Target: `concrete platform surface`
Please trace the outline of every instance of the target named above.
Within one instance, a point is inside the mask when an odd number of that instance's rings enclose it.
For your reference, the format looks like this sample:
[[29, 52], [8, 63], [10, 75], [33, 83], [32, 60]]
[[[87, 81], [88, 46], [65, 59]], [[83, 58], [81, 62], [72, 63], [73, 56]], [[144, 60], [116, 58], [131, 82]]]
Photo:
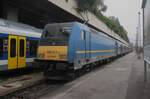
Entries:
[[137, 59], [137, 57], [135, 53], [134, 52], [127, 55], [108, 64], [104, 66], [102, 66], [83, 76], [71, 82], [66, 84], [62, 87], [40, 98], [43, 99], [145, 99], [147, 98], [142, 98], [146, 96], [145, 91], [145, 84], [143, 80], [143, 60], [141, 59]]

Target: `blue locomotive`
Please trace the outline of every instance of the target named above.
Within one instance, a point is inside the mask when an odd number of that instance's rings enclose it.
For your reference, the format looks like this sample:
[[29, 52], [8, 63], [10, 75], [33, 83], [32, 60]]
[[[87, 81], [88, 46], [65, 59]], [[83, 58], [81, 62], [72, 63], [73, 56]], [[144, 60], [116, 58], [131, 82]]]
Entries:
[[70, 22], [68, 23], [60, 23], [48, 24], [46, 25], [39, 44], [38, 51], [38, 55], [36, 60], [35, 60], [37, 64], [41, 65], [39, 66], [44, 66], [44, 76], [50, 79], [60, 79], [73, 78], [81, 72], [85, 71], [87, 69], [92, 68], [94, 63], [96, 63], [101, 62], [105, 60], [109, 60], [115, 58], [115, 57], [123, 55], [130, 51], [128, 45], [114, 38], [109, 36], [103, 32], [101, 32], [87, 26], [87, 25], [77, 22]]

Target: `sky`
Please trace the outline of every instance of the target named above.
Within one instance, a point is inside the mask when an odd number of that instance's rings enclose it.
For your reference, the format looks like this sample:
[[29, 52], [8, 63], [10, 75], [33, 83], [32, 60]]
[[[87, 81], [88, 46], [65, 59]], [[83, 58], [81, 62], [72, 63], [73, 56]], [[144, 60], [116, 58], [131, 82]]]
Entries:
[[121, 25], [125, 26], [124, 27], [128, 32], [128, 36], [131, 42], [135, 42], [136, 34], [136, 28], [138, 25], [138, 12], [142, 10], [141, 9], [142, 0], [105, 0], [105, 3], [108, 7], [107, 11], [104, 14], [107, 16], [115, 16], [119, 18]]

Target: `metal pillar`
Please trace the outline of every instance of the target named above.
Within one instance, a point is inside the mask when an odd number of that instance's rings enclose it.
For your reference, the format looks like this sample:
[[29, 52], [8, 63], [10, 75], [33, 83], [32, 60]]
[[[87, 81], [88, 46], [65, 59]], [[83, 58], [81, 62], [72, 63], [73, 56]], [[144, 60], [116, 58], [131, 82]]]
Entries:
[[147, 63], [148, 62], [144, 61], [144, 81], [147, 82]]

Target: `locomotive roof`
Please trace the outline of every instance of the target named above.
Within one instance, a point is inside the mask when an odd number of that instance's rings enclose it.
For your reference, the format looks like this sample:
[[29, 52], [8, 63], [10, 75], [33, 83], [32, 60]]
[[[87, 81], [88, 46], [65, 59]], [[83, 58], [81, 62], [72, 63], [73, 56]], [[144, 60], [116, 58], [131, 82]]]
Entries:
[[44, 27], [52, 31], [54, 30], [58, 30], [57, 29], [62, 27], [65, 28], [70, 28], [74, 25], [76, 24], [80, 26], [80, 28], [85, 29], [88, 31], [89, 28], [86, 28], [88, 27], [78, 22], [66, 22], [64, 23], [56, 23], [48, 24]]
[[67, 23], [59, 23], [47, 24], [45, 27], [45, 28], [47, 31], [56, 32], [60, 31], [60, 29], [66, 29], [71, 30], [71, 28], [74, 24], [74, 22], [71, 22]]
[[[74, 25], [75, 24], [81, 25], [79, 26], [83, 28], [89, 29], [87, 28], [86, 27], [86, 26], [81, 23], [77, 22], [66, 22], [64, 23], [57, 23], [47, 24], [45, 27], [45, 28], [50, 27], [47, 29], [49, 29], [53, 30], [58, 28], [59, 27], [70, 27]], [[129, 45], [128, 44], [121, 41], [121, 40], [109, 35], [105, 33], [104, 34], [117, 40], [125, 44], [125, 45]], [[91, 29], [96, 31], [98, 31], [94, 29], [89, 27], [90, 30]]]
[[51, 27], [66, 26], [74, 26], [72, 25], [76, 22], [67, 22], [65, 23], [54, 23], [48, 24], [45, 26], [46, 28], [50, 26]]

